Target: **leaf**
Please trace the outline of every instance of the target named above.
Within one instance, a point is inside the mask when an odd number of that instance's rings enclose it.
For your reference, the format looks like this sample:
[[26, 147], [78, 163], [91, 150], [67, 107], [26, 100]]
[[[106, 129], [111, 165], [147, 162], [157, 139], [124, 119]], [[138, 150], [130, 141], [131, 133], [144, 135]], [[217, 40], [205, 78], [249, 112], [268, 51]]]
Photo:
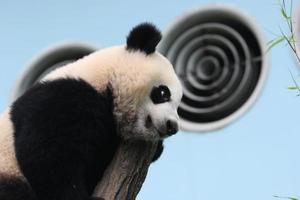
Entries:
[[268, 47], [271, 43], [273, 43], [275, 39], [273, 39], [267, 42]]
[[291, 76], [296, 88], [298, 89], [299, 92], [300, 90], [300, 88], [292, 73], [289, 69], [289, 71]]
[[276, 198], [285, 199], [294, 200], [298, 200], [298, 198], [290, 197], [285, 197], [277, 196], [273, 196]]
[[280, 36], [277, 38], [272, 40], [267, 43], [268, 46], [267, 51], [268, 52], [275, 46], [284, 41], [285, 41], [285, 37], [284, 36]]
[[281, 8], [281, 15], [287, 20], [291, 19], [291, 17], [287, 15], [285, 10], [282, 6]]
[[300, 88], [299, 88], [296, 86], [289, 86], [288, 89], [291, 90], [299, 90]]

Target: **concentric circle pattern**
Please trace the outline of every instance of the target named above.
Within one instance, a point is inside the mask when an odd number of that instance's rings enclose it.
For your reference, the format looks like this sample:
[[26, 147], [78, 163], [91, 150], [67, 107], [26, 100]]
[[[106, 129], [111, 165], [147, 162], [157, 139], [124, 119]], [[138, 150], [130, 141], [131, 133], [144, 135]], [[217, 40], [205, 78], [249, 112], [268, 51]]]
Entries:
[[[258, 84], [262, 70], [262, 51], [261, 46], [255, 32], [241, 16], [238, 16], [229, 9], [213, 8], [190, 13], [176, 22], [167, 33], [159, 48], [162, 53], [171, 61], [174, 66], [175, 70], [182, 82], [184, 95], [178, 111], [181, 118], [185, 121], [196, 124], [213, 123], [227, 118], [241, 108], [250, 97]], [[187, 126], [182, 128], [190, 129]]]
[[74, 43], [66, 44], [61, 45], [51, 48], [40, 54], [27, 66], [26, 71], [22, 75], [20, 79], [15, 88], [15, 90], [12, 96], [13, 100], [17, 98], [38, 81], [51, 71], [64, 65], [68, 63], [73, 62], [95, 51], [96, 49], [92, 47], [87, 45]]

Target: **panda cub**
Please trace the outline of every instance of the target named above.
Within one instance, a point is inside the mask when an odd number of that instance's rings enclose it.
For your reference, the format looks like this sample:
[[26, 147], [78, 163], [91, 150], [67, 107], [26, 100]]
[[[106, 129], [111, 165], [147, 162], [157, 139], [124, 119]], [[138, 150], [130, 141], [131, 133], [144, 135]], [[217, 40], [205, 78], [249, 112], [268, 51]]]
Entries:
[[180, 82], [168, 60], [155, 50], [157, 45], [161, 39], [161, 34], [152, 24], [144, 23], [132, 29], [127, 38], [127, 44], [100, 50], [77, 61], [55, 70], [47, 75], [43, 80], [36, 84], [17, 100], [0, 116], [0, 200], [90, 200], [94, 189], [112, 159], [120, 140], [160, 140], [159, 145], [153, 161], [159, 157], [163, 149], [163, 139], [174, 134], [178, 131], [178, 118], [177, 109], [182, 97], [182, 90]]

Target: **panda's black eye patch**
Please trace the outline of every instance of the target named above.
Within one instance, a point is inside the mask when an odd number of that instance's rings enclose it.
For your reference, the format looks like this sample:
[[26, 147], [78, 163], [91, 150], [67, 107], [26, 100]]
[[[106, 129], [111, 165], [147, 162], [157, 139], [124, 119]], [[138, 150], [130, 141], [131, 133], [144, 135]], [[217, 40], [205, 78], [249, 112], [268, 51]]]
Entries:
[[157, 87], [153, 87], [152, 91], [151, 92], [150, 97], [153, 103], [155, 104], [164, 103], [170, 101], [171, 95], [171, 93], [168, 87], [164, 85], [161, 85]]

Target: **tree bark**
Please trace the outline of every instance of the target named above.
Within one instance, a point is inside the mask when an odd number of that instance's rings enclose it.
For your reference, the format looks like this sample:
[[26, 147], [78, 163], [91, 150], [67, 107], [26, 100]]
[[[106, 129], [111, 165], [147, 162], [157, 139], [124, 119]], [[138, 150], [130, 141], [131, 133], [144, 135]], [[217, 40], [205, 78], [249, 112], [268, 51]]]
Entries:
[[135, 200], [137, 195], [140, 190], [145, 179], [150, 165], [157, 148], [157, 142], [135, 141], [122, 141], [112, 161], [107, 169], [104, 174], [102, 179], [96, 188], [94, 192], [94, 196], [103, 198], [106, 200]]

